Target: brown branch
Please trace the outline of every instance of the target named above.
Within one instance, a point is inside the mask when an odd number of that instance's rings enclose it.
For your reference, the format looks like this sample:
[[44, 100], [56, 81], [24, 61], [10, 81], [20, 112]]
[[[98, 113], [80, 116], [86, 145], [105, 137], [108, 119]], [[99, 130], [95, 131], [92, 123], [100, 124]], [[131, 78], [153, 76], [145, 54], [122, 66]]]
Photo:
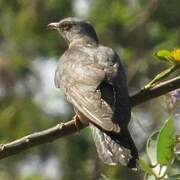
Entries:
[[[16, 154], [35, 146], [46, 143], [51, 142], [57, 139], [74, 133], [78, 131], [75, 125], [73, 120], [70, 121], [66, 123], [63, 123], [59, 124], [51, 128], [38, 132], [29, 135], [6, 144], [1, 144], [0, 147], [0, 159]], [[144, 90], [142, 90], [134, 95], [130, 97], [131, 102], [131, 106], [133, 107], [144, 102], [149, 100], [167, 93], [173, 90], [180, 88], [180, 76], [179, 76], [175, 78], [164, 82], [157, 85], [152, 88]], [[79, 124], [79, 129], [80, 129], [84, 128], [83, 124]]]
[[176, 77], [167, 81], [161, 83], [149, 89], [142, 89], [141, 91], [130, 97], [131, 103], [131, 105], [132, 107], [142, 103], [149, 100], [157, 97], [167, 93], [176, 89], [180, 88], [180, 76]]

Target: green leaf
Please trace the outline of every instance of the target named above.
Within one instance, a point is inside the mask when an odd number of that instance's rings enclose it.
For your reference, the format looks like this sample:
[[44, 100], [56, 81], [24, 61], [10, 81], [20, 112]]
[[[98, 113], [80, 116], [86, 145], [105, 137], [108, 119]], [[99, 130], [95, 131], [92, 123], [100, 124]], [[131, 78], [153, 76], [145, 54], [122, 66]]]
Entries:
[[139, 168], [143, 170], [145, 172], [150, 175], [153, 175], [153, 171], [152, 170], [149, 166], [149, 165], [146, 164], [144, 160], [140, 159], [139, 159], [138, 163], [139, 161]]
[[157, 132], [153, 132], [149, 137], [146, 144], [146, 151], [149, 159], [152, 165], [156, 165], [157, 163], [157, 158], [156, 160], [157, 154], [156, 156], [157, 150], [156, 152], [157, 139], [159, 131], [155, 131]]
[[143, 179], [144, 180], [156, 180], [155, 177], [155, 176], [150, 175], [147, 173], [146, 173]]
[[180, 174], [176, 174], [176, 175], [169, 176], [166, 180], [180, 180]]
[[167, 119], [164, 125], [160, 130], [157, 140], [157, 163], [162, 165], [166, 165], [172, 160], [173, 156], [173, 147], [175, 143], [175, 139], [173, 137], [173, 122], [172, 118], [168, 118], [170, 119]]
[[176, 135], [176, 140], [174, 148], [174, 153], [177, 160], [180, 161], [180, 135]]
[[163, 60], [168, 61], [172, 59], [171, 52], [167, 50], [161, 50], [159, 51], [154, 53], [154, 56], [161, 60]]

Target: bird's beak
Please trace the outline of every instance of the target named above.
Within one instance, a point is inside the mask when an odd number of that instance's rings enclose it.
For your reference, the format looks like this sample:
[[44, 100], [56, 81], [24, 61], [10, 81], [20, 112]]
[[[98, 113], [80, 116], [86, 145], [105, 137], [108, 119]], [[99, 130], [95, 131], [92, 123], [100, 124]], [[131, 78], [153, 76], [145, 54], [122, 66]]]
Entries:
[[51, 30], [54, 30], [58, 29], [59, 25], [59, 23], [58, 22], [54, 22], [49, 24], [48, 23], [47, 29], [49, 30], [53, 29]]

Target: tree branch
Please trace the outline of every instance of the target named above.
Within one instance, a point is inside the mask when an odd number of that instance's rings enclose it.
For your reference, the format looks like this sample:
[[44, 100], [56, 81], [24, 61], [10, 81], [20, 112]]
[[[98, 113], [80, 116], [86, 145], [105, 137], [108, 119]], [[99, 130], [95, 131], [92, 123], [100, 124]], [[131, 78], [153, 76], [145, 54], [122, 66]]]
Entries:
[[180, 88], [180, 76], [178, 76], [174, 78], [164, 82], [160, 83], [153, 87], [148, 89], [142, 89], [141, 91], [130, 97], [131, 105], [132, 107], [147, 101], [162, 95], [174, 90]]
[[[78, 131], [73, 120], [72, 120], [66, 123], [57, 124], [57, 125], [51, 128], [38, 132], [29, 135], [6, 144], [1, 144], [0, 147], [0, 159], [16, 154], [35, 146], [46, 143], [51, 142], [57, 139], [74, 133]], [[144, 102], [149, 100], [167, 93], [173, 90], [180, 88], [180, 76], [179, 76], [175, 78], [164, 82], [157, 85], [149, 89], [146, 89], [142, 90], [134, 95], [130, 97], [131, 105], [133, 107]], [[79, 129], [86, 127], [81, 124], [78, 125]]]

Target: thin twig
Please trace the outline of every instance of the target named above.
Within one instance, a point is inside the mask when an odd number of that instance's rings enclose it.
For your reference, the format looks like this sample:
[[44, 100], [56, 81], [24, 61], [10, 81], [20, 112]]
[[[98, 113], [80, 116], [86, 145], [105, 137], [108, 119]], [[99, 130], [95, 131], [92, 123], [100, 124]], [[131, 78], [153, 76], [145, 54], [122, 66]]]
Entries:
[[[46, 143], [51, 142], [59, 138], [75, 133], [79, 130], [85, 127], [81, 124], [78, 125], [79, 129], [77, 130], [76, 126], [73, 120], [70, 121], [66, 123], [62, 123], [48, 129], [31, 134], [16, 140], [9, 143], [3, 144], [0, 145], [0, 159], [16, 154], [35, 146]], [[149, 100], [167, 93], [173, 90], [180, 88], [180, 76], [179, 76], [175, 78], [164, 82], [157, 85], [152, 88], [146, 90], [142, 90], [136, 94], [130, 97], [131, 102], [131, 106], [133, 107], [144, 102]]]
[[161, 81], [168, 76], [180, 68], [180, 63], [176, 64], [173, 64], [172, 66], [165, 70], [160, 73], [153, 78], [153, 80], [151, 80], [148, 84], [144, 86], [144, 89], [148, 89], [152, 87], [156, 84]]
[[167, 81], [161, 83], [149, 89], [143, 89], [139, 92], [136, 94], [132, 96], [131, 95], [130, 101], [131, 99], [131, 105], [132, 107], [147, 101], [151, 99], [155, 98], [162, 95], [174, 90], [180, 88], [180, 76], [178, 76], [174, 78]]

